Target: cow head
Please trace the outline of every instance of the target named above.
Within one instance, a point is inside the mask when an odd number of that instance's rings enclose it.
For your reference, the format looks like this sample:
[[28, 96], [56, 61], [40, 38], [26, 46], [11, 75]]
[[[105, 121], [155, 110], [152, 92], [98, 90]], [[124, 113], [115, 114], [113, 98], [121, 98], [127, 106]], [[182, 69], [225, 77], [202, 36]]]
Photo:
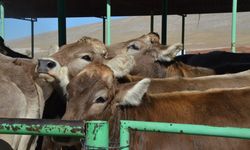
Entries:
[[[107, 120], [119, 107], [127, 105], [132, 106], [136, 106], [140, 105], [143, 96], [146, 92], [150, 83], [150, 79], [146, 78], [136, 83], [118, 84], [115, 76], [111, 68], [103, 64], [96, 63], [92, 63], [87, 66], [75, 77], [71, 80], [67, 88], [69, 95], [69, 99], [68, 101], [65, 115], [63, 117], [64, 120], [91, 120], [96, 119]], [[66, 141], [73, 141], [71, 140], [63, 140]]]
[[108, 47], [108, 53], [107, 58], [111, 58], [117, 55], [118, 54], [124, 54], [126, 53], [131, 54], [136, 53], [142, 50], [143, 49], [148, 49], [155, 45], [156, 45], [160, 44], [159, 37], [160, 36], [156, 33], [152, 32], [145, 35], [143, 35], [139, 37], [128, 41], [115, 44]]
[[84, 37], [74, 43], [62, 46], [58, 52], [54, 54], [49, 58], [43, 58], [38, 60], [37, 72], [42, 76], [49, 81], [53, 81], [57, 78], [54, 77], [60, 77], [60, 79], [62, 79], [61, 75], [67, 73], [70, 77], [74, 76], [85, 66], [91, 62], [96, 61], [102, 61], [103, 56], [105, 55], [107, 51], [105, 45], [100, 41], [96, 39], [88, 37]]

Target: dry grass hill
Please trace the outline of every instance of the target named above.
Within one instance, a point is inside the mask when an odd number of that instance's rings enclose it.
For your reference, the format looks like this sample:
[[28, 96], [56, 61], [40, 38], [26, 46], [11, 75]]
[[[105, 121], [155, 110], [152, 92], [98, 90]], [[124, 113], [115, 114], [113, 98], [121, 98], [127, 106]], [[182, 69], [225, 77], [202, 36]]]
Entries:
[[[190, 51], [214, 48], [219, 48], [230, 47], [231, 35], [231, 13], [227, 13], [223, 14], [213, 14], [191, 15], [186, 16], [186, 33], [185, 40], [187, 50]], [[113, 20], [111, 24], [111, 28], [112, 43], [124, 41], [133, 38], [137, 37], [150, 31], [150, 16], [143, 16], [141, 17], [128, 17], [120, 19]], [[93, 24], [85, 25], [67, 29], [67, 42], [69, 43], [73, 42], [77, 40], [83, 36], [88, 36], [97, 38], [102, 40], [102, 23]], [[237, 47], [250, 47], [250, 12], [246, 12], [244, 13], [238, 13], [237, 24]], [[37, 55], [44, 52], [52, 47], [57, 44], [57, 31], [53, 31], [55, 32], [51, 32], [35, 35], [35, 46]], [[181, 41], [181, 17], [176, 15], [169, 15], [168, 18], [168, 42], [169, 44]], [[7, 41], [8, 46], [14, 49], [18, 49], [19, 51], [24, 53], [28, 49], [30, 49], [30, 37], [19, 39], [12, 41]], [[155, 24], [154, 31], [160, 33], [161, 31], [161, 16], [155, 16]]]

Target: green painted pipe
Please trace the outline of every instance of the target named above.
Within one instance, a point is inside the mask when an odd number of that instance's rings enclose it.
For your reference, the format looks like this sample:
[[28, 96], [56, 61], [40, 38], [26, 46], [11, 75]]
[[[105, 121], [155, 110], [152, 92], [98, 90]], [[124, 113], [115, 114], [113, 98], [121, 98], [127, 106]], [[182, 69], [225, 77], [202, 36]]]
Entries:
[[237, 19], [237, 0], [233, 0], [232, 16], [232, 26], [231, 41], [231, 51], [235, 53], [236, 51], [236, 33]]
[[[127, 147], [129, 144], [129, 129], [143, 131], [161, 132], [176, 133], [181, 134], [198, 135], [215, 136], [222, 137], [237, 138], [246, 139], [250, 139], [250, 128], [245, 128], [225, 127], [218, 127], [202, 125], [181, 124], [169, 123], [152, 122], [134, 121], [128, 121], [122, 120], [120, 123], [120, 147]], [[128, 148], [123, 149], [128, 150]]]
[[109, 142], [109, 126], [107, 122], [105, 121], [87, 121], [86, 128], [86, 148], [89, 149], [93, 150], [95, 149], [108, 150]]
[[24, 119], [17, 119], [15, 118], [11, 119], [1, 118], [0, 121], [0, 134], [10, 134], [31, 135], [52, 136], [66, 136], [83, 137], [84, 135], [83, 131], [84, 129], [84, 122], [82, 121], [72, 121], [54, 120]]
[[0, 9], [1, 21], [1, 35], [3, 39], [5, 35], [4, 30], [5, 30], [4, 27], [4, 7], [1, 3], [0, 5]]
[[107, 15], [106, 13], [107, 16], [107, 20], [106, 18], [107, 22], [107, 26], [106, 24], [107, 30], [106, 28], [107, 33], [106, 38], [107, 42], [106, 42], [109, 47], [111, 43], [111, 4], [110, 0], [107, 0], [107, 7], [106, 5], [107, 13], [106, 11]]

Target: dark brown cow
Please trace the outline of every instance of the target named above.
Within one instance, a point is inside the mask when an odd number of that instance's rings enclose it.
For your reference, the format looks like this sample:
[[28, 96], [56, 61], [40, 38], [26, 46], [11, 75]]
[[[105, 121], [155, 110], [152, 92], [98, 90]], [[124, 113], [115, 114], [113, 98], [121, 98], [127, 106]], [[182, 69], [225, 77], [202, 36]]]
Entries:
[[[242, 72], [233, 74], [217, 75], [205, 76], [201, 77], [189, 78], [181, 78], [183, 77], [175, 78], [166, 78], [162, 79], [156, 78], [151, 78], [151, 83], [148, 90], [149, 93], [161, 93], [166, 92], [185, 91], [190, 91], [197, 90], [201, 91], [214, 88], [237, 88], [250, 86], [250, 70]], [[127, 82], [137, 82], [143, 79], [144, 77], [137, 76], [133, 76], [127, 75], [123, 80]]]
[[[118, 85], [112, 71], [106, 66], [99, 64], [90, 64], [80, 73], [76, 77], [72, 79], [68, 87], [69, 95], [70, 99], [67, 105], [67, 109], [63, 119], [68, 120], [107, 120], [110, 124], [110, 141], [118, 144], [119, 136], [119, 120], [136, 120], [180, 123], [201, 124], [219, 126], [250, 127], [249, 110], [250, 112], [250, 88], [228, 89], [217, 89], [200, 92], [201, 91], [185, 92], [175, 92], [171, 94], [167, 93], [157, 94], [145, 94], [150, 83], [150, 79], [144, 79], [136, 83], [122, 84]], [[145, 150], [160, 149], [171, 149], [175, 150], [182, 149], [219, 149], [224, 150], [233, 149], [248, 150], [250, 146], [250, 140], [245, 140], [213, 137], [193, 136], [179, 135], [156, 133], [132, 132], [130, 144], [130, 149], [141, 149]]]

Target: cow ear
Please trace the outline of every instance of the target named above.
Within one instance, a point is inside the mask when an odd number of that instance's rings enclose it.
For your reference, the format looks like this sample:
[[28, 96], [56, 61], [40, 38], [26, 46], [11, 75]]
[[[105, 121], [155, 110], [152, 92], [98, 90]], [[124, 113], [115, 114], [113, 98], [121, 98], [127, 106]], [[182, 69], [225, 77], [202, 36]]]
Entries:
[[135, 65], [135, 61], [133, 56], [125, 54], [121, 55], [118, 55], [112, 59], [105, 63], [114, 73], [114, 76], [117, 77], [122, 77], [130, 73], [130, 72], [133, 68]]
[[167, 49], [163, 50], [161, 50], [159, 55], [158, 58], [159, 61], [172, 61], [177, 54], [183, 49], [183, 45], [180, 43], [176, 43], [172, 45], [167, 47]]
[[123, 105], [137, 106], [141, 104], [142, 99], [143, 95], [147, 92], [151, 80], [148, 78], [144, 78], [144, 79], [140, 81], [135, 83], [131, 83], [123, 86], [124, 87], [119, 87], [119, 92], [118, 94], [119, 96], [117, 104], [120, 105], [125, 106]]

